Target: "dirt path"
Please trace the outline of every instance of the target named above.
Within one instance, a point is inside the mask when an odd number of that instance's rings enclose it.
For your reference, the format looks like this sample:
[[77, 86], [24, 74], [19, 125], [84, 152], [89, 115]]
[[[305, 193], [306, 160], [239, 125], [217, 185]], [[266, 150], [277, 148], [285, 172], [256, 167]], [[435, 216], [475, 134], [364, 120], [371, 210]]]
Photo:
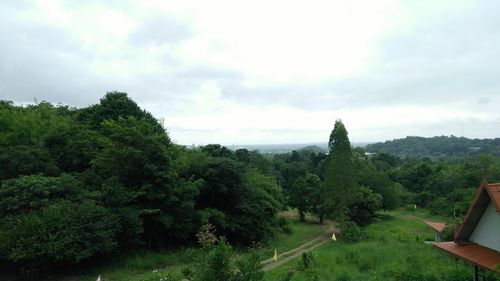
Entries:
[[333, 225], [329, 228], [322, 234], [316, 238], [305, 243], [295, 248], [284, 253], [278, 255], [278, 260], [276, 263], [272, 258], [262, 261], [261, 263], [263, 266], [262, 271], [268, 271], [275, 268], [280, 266], [288, 262], [292, 259], [298, 256], [307, 251], [310, 251], [330, 241], [331, 241], [331, 237], [333, 232], [337, 230]]

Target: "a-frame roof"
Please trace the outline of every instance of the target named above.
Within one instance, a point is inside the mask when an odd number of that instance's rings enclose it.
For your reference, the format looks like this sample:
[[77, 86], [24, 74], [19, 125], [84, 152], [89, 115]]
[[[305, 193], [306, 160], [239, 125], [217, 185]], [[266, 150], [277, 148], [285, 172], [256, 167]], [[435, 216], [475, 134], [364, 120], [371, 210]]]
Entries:
[[491, 200], [499, 213], [500, 213], [500, 183], [492, 184], [488, 184], [486, 180], [483, 180], [465, 217], [463, 222], [458, 229], [455, 234], [455, 239], [454, 239], [456, 243], [463, 243], [468, 241], [476, 226]]
[[500, 252], [477, 244], [470, 241], [470, 237], [490, 202], [495, 206], [497, 212], [500, 214], [500, 183], [490, 184], [483, 180], [465, 217], [463, 222], [455, 233], [455, 242], [446, 242], [434, 243], [433, 246], [468, 262], [488, 270], [500, 272], [498, 266], [500, 263]]

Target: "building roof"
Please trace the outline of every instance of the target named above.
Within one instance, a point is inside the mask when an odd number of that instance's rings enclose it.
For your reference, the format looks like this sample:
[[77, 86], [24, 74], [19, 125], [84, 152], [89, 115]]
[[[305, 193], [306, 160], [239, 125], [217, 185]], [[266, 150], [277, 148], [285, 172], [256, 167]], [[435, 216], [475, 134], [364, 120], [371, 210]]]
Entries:
[[453, 242], [440, 242], [438, 243], [433, 243], [433, 246], [468, 262], [488, 270], [500, 272], [499, 268], [496, 267], [500, 265], [500, 253], [496, 251], [479, 245], [474, 243], [460, 244]]
[[433, 243], [433, 246], [468, 262], [488, 270], [500, 272], [500, 252], [477, 244], [470, 241], [470, 237], [477, 225], [490, 202], [495, 206], [497, 212], [500, 213], [500, 183], [490, 184], [483, 180], [468, 210], [463, 222], [455, 233], [455, 242], [445, 242]]
[[444, 229], [446, 225], [445, 223], [436, 222], [424, 221], [424, 223], [431, 227], [433, 229], [438, 232], [442, 232]]
[[500, 183], [489, 184], [484, 179], [474, 198], [472, 203], [469, 208], [463, 222], [455, 233], [455, 242], [460, 243], [467, 242], [488, 205], [492, 201], [497, 210], [500, 214]]
[[491, 198], [495, 204], [497, 211], [498, 212], [500, 213], [500, 183], [496, 183], [494, 184], [488, 184], [488, 192]]

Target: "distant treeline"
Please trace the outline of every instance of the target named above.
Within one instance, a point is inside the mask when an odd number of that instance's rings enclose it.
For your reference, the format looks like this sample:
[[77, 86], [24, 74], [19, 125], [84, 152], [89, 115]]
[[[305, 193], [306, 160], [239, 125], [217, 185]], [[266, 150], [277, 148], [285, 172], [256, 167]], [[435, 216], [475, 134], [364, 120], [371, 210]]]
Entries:
[[380, 143], [370, 144], [366, 146], [366, 151], [371, 152], [387, 153], [402, 158], [423, 158], [427, 157], [432, 158], [457, 158], [474, 156], [483, 153], [488, 153], [495, 156], [500, 156], [500, 138], [490, 139], [469, 139], [464, 137], [446, 136], [438, 136], [429, 138], [414, 136], [409, 136], [403, 139], [397, 139]]

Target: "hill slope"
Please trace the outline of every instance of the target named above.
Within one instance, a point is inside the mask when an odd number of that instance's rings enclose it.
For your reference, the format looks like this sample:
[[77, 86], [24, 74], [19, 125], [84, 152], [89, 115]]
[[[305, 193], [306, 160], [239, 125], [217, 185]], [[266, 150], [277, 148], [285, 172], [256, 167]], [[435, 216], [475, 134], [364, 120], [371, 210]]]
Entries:
[[370, 144], [366, 146], [366, 151], [371, 152], [381, 152], [391, 154], [403, 158], [407, 157], [416, 158], [428, 157], [433, 158], [447, 158], [466, 157], [475, 155], [484, 152], [490, 153], [496, 156], [500, 156], [500, 138], [490, 139], [470, 139], [462, 137], [449, 136], [438, 136], [430, 138], [411, 136], [401, 139], [397, 139], [380, 143]]

